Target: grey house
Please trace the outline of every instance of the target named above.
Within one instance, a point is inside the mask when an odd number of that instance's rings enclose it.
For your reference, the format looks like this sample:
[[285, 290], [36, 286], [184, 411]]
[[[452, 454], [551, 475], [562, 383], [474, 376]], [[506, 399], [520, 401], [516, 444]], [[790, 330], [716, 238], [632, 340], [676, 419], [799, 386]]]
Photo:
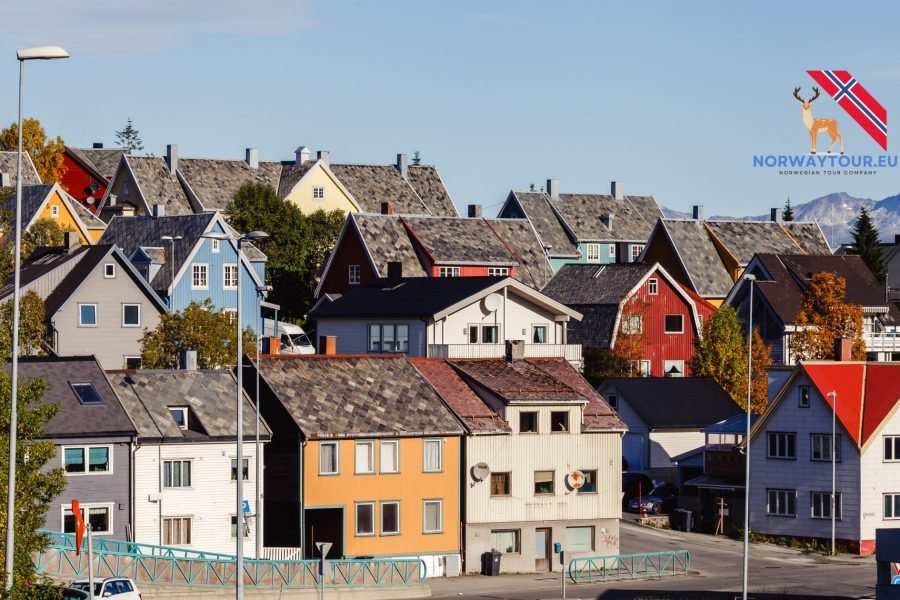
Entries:
[[60, 411], [45, 425], [45, 435], [56, 445], [56, 455], [47, 466], [64, 468], [67, 485], [65, 491], [53, 501], [47, 514], [45, 528], [54, 531], [74, 532], [74, 518], [71, 511], [71, 499], [79, 500], [85, 521], [90, 523], [94, 532], [99, 536], [120, 539], [133, 539], [133, 511], [130, 493], [133, 475], [131, 451], [137, 431], [95, 357], [44, 358], [26, 357], [20, 359], [19, 375], [25, 379], [43, 378], [48, 386], [43, 402], [59, 405]]

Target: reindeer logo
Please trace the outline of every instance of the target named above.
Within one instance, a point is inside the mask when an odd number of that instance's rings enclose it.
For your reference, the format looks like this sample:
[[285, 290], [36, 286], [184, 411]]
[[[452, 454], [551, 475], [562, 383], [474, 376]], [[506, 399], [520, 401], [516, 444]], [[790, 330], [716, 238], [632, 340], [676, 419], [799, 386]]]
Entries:
[[802, 120], [804, 125], [810, 134], [811, 142], [811, 153], [816, 154], [817, 139], [818, 135], [821, 131], [826, 131], [829, 135], [831, 139], [831, 144], [828, 149], [828, 153], [831, 153], [836, 141], [840, 141], [840, 153], [844, 155], [844, 150], [842, 137], [838, 130], [838, 122], [834, 119], [827, 119], [815, 118], [810, 108], [811, 104], [820, 96], [820, 91], [818, 87], [813, 87], [814, 96], [807, 101], [802, 98], [799, 94], [801, 87], [796, 87], [793, 93], [794, 97], [802, 104]]

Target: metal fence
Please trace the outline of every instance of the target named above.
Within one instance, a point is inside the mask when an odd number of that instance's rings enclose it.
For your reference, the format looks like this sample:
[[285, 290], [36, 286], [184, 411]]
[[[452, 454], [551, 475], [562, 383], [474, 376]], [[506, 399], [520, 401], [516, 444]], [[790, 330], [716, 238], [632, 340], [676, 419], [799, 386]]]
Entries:
[[655, 578], [669, 576], [686, 575], [690, 567], [690, 553], [684, 549], [675, 551], [576, 558], [568, 564], [568, 577], [575, 583], [601, 582], [611, 580]]

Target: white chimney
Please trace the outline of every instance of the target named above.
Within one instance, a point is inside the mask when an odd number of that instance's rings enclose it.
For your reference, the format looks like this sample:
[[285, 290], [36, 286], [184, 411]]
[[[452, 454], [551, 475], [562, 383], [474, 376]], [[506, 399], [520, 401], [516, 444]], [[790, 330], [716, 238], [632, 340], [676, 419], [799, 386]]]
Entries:
[[259, 153], [257, 148], [247, 148], [245, 154], [246, 158], [246, 162], [251, 169], [257, 169], [259, 165]]
[[623, 182], [619, 181], [611, 181], [611, 195], [617, 200], [624, 200], [624, 189]]
[[321, 150], [317, 152], [317, 159], [323, 162], [326, 166], [330, 164], [330, 152], [326, 150]]
[[297, 166], [301, 166], [309, 160], [311, 152], [308, 147], [300, 145], [295, 151], [296, 163]]
[[771, 221], [776, 222], [783, 222], [783, 214], [781, 208], [770, 208], [770, 217]]
[[165, 216], [165, 205], [161, 204], [153, 204], [153, 218], [157, 218]]
[[546, 189], [549, 196], [553, 199], [559, 199], [559, 179], [548, 179], [546, 183]]
[[168, 144], [167, 149], [166, 160], [170, 174], [174, 175], [176, 173], [178, 164], [178, 150], [177, 145], [173, 144]]
[[397, 154], [396, 168], [402, 177], [406, 180], [408, 174], [407, 154]]
[[11, 178], [9, 173], [5, 172], [0, 173], [0, 187], [11, 187]]
[[704, 209], [703, 205], [693, 205], [693, 219], [700, 221], [704, 220]]

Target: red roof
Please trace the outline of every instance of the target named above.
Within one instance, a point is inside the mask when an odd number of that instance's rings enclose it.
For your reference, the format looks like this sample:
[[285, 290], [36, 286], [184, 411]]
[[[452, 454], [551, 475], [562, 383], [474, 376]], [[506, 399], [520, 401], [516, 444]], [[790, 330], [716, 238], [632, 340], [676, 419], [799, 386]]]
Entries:
[[871, 363], [867, 365], [866, 386], [866, 397], [863, 416], [863, 440], [864, 444], [874, 435], [881, 425], [893, 412], [894, 407], [900, 402], [900, 384], [898, 380], [900, 376], [900, 364]]

